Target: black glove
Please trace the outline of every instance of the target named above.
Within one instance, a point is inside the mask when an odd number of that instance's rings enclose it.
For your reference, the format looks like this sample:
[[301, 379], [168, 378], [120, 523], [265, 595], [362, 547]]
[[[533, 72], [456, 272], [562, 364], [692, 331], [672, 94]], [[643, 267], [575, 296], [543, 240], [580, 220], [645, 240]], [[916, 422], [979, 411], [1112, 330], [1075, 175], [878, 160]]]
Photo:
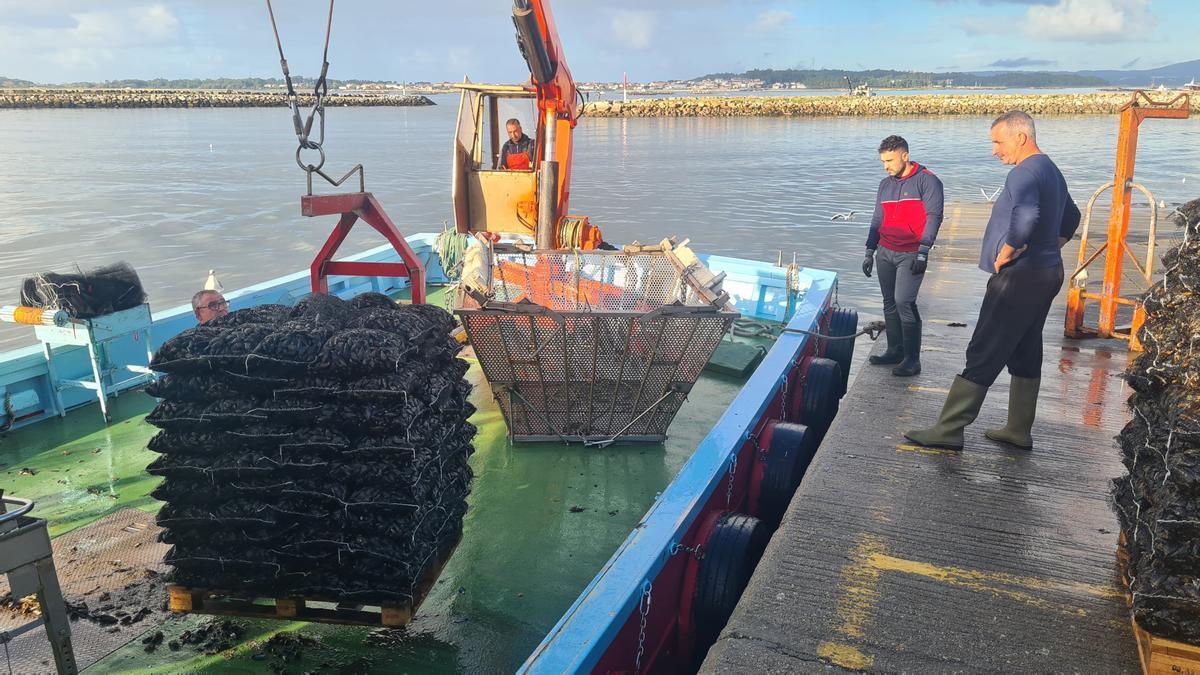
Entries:
[[874, 258], [875, 250], [868, 248], [862, 263], [862, 271], [866, 277], [871, 277], [874, 265]]
[[921, 245], [914, 260], [911, 265], [911, 272], [916, 275], [922, 275], [926, 272], [928, 261], [929, 246]]

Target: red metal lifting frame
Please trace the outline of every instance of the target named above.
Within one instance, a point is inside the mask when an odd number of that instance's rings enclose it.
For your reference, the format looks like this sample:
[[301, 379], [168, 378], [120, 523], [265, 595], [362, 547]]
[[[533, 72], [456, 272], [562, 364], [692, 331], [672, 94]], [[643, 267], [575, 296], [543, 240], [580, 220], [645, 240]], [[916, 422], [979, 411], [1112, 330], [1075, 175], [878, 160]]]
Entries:
[[[311, 265], [312, 292], [328, 293], [328, 275], [356, 276], [407, 277], [410, 281], [413, 304], [424, 304], [426, 300], [425, 269], [423, 264], [370, 192], [306, 196], [301, 196], [301, 208], [303, 216], [323, 216], [340, 214], [341, 218], [324, 244]], [[359, 218], [383, 235], [399, 254], [402, 262], [333, 261], [333, 257]]]
[[[1190, 114], [1190, 97], [1183, 93], [1167, 101], [1155, 101], [1142, 91], [1136, 91], [1130, 102], [1120, 109], [1119, 128], [1114, 186], [1121, 186], [1120, 190], [1114, 188], [1105, 249], [1105, 269], [1102, 292], [1098, 293], [1086, 293], [1082, 287], [1074, 284], [1069, 288], [1065, 329], [1066, 336], [1075, 338], [1089, 336], [1105, 338], [1116, 337], [1130, 340], [1131, 350], [1140, 351], [1137, 333], [1144, 320], [1144, 310], [1140, 300], [1121, 298], [1120, 291], [1123, 262], [1128, 250], [1126, 242], [1129, 226], [1131, 201], [1139, 125], [1146, 118], [1185, 119]], [[1120, 305], [1134, 306], [1134, 315], [1130, 334], [1115, 333], [1116, 315]], [[1083, 327], [1085, 300], [1095, 300], [1099, 302], [1100, 314], [1096, 329]], [[1072, 280], [1099, 255], [1099, 249], [1085, 263], [1083, 258], [1085, 242], [1081, 242], [1080, 265], [1073, 275]]]

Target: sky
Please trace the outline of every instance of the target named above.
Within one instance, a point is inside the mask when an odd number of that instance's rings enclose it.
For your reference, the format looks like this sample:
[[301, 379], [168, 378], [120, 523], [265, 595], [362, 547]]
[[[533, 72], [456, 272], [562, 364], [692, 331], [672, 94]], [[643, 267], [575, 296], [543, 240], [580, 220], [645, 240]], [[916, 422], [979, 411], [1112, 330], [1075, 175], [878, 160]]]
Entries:
[[[578, 81], [619, 81], [626, 71], [633, 82], [691, 78], [714, 72], [739, 72], [755, 68], [889, 69], [926, 71], [1142, 69], [1200, 58], [1200, 0], [797, 0], [551, 0], [568, 63]], [[135, 78], [278, 77], [279, 61], [264, 2], [249, 0], [0, 0], [0, 76], [50, 83]], [[514, 45], [510, 0], [339, 0], [335, 5], [330, 50], [330, 78], [420, 81], [522, 81], [529, 75]], [[274, 10], [292, 74], [315, 75], [319, 69], [328, 3], [323, 0], [274, 0]]]

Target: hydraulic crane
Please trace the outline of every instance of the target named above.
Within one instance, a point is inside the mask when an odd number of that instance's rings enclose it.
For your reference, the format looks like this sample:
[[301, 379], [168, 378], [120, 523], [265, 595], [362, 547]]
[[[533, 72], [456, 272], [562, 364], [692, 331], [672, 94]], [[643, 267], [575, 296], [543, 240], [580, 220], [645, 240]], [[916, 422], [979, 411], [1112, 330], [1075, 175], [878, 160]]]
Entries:
[[[601, 242], [600, 232], [584, 217], [568, 216], [573, 132], [579, 118], [579, 95], [568, 67], [548, 0], [514, 0], [512, 13], [518, 47], [528, 66], [531, 81], [520, 85], [487, 85], [464, 81], [456, 133], [452, 188], [456, 226], [458, 233], [485, 232], [494, 235], [534, 235], [536, 248], [597, 248]], [[499, 104], [507, 99], [535, 99], [537, 119], [535, 139], [536, 150], [530, 170], [506, 170], [498, 165], [503, 126]], [[490, 153], [484, 153], [484, 145], [490, 141]]]

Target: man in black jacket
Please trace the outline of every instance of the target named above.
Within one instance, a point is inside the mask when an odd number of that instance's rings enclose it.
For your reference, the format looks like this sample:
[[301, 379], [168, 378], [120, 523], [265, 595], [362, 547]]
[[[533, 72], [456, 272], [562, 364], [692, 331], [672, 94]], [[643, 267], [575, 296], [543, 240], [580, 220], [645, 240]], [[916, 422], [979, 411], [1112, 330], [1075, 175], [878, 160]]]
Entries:
[[987, 438], [1025, 449], [1034, 447], [1031, 432], [1035, 416], [1043, 356], [1042, 333], [1049, 309], [1065, 278], [1060, 248], [1073, 237], [1082, 217], [1071, 197], [1061, 170], [1038, 148], [1033, 118], [1021, 111], [1009, 111], [994, 121], [991, 128], [992, 154], [1013, 167], [992, 210], [982, 241], [979, 268], [991, 274], [961, 375], [955, 377], [937, 422], [930, 428], [905, 432], [906, 438], [921, 445], [961, 450], [964, 444], [964, 428], [976, 419], [988, 390], [1005, 366], [1012, 377], [1006, 426], [986, 431]]

